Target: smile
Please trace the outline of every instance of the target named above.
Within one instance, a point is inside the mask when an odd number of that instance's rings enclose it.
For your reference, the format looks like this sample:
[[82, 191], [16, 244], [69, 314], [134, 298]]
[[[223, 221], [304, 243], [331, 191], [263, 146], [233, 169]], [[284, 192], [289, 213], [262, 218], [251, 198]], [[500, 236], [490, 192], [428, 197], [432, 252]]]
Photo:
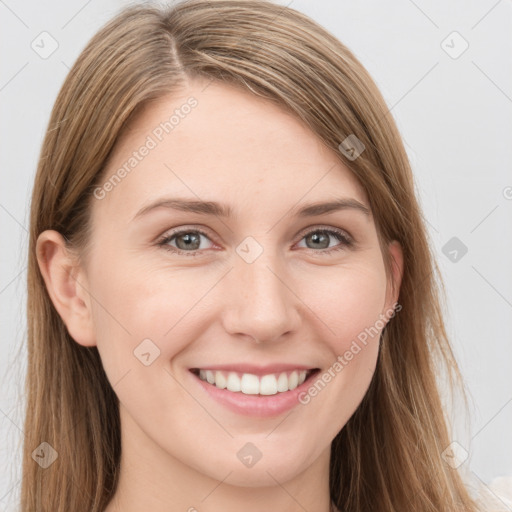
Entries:
[[248, 364], [236, 363], [189, 368], [189, 374], [195, 384], [208, 399], [239, 415], [264, 418], [273, 418], [288, 411], [301, 404], [299, 397], [310, 385], [311, 380], [321, 371], [319, 367], [313, 368], [298, 364], [284, 364], [280, 363], [263, 366]]
[[191, 371], [203, 381], [213, 385], [220, 389], [226, 389], [232, 392], [238, 392], [249, 395], [273, 395], [286, 392], [294, 389], [303, 384], [310, 375], [315, 372], [315, 369], [307, 370], [301, 370], [285, 371], [277, 373], [271, 373], [259, 376], [251, 373], [243, 373], [232, 371], [206, 370], [201, 369], [194, 369]]

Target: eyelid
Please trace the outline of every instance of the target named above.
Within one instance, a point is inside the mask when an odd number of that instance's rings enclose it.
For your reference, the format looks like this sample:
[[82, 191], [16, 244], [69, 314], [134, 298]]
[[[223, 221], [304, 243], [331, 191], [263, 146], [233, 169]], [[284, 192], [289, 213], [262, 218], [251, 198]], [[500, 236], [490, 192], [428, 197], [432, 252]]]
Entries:
[[[203, 253], [205, 249], [202, 250], [198, 249], [190, 251], [186, 251], [167, 245], [170, 239], [181, 234], [189, 232], [196, 232], [203, 235], [211, 240], [214, 244], [218, 245], [215, 241], [215, 237], [210, 234], [208, 229], [201, 226], [193, 225], [184, 225], [173, 229], [159, 236], [155, 243], [165, 249], [180, 255], [194, 256]], [[318, 231], [325, 231], [331, 233], [331, 236], [336, 233], [342, 240], [339, 245], [329, 248], [320, 250], [308, 249], [310, 251], [321, 253], [329, 254], [337, 250], [341, 249], [341, 246], [351, 247], [355, 245], [355, 241], [351, 234], [344, 229], [328, 225], [314, 224], [302, 229], [297, 236], [298, 238], [294, 245], [301, 241], [308, 234]]]
[[165, 240], [178, 235], [189, 232], [196, 232], [203, 235], [207, 237], [211, 240], [218, 245], [215, 241], [215, 236], [212, 236], [209, 229], [199, 225], [183, 225], [166, 231], [156, 239], [157, 244]]
[[317, 224], [312, 225], [307, 227], [300, 231], [298, 235], [299, 237], [298, 241], [300, 241], [303, 237], [311, 232], [318, 231], [325, 231], [334, 232], [339, 234], [346, 238], [349, 243], [354, 243], [355, 241], [351, 234], [347, 230], [333, 226]]
[[[191, 231], [196, 231], [213, 239], [216, 237], [208, 233], [209, 229], [199, 225], [185, 225], [168, 230], [158, 237], [157, 242], [174, 235], [179, 234], [188, 230]], [[349, 240], [354, 241], [354, 239], [348, 231], [344, 229], [329, 225], [313, 224], [302, 229], [296, 236], [300, 237], [297, 241], [310, 232], [310, 231], [317, 230], [335, 231], [345, 235]]]

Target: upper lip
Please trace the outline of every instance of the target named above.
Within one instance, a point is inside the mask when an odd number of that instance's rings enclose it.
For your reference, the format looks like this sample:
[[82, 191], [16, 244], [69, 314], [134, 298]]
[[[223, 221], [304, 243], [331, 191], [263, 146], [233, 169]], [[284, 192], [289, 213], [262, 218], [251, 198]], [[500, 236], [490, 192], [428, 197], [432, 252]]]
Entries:
[[223, 364], [219, 365], [207, 365], [190, 368], [191, 371], [200, 369], [202, 370], [221, 371], [230, 372], [247, 373], [261, 376], [271, 374], [291, 371], [296, 370], [313, 370], [317, 368], [311, 366], [296, 364], [275, 364], [263, 366], [248, 364]]

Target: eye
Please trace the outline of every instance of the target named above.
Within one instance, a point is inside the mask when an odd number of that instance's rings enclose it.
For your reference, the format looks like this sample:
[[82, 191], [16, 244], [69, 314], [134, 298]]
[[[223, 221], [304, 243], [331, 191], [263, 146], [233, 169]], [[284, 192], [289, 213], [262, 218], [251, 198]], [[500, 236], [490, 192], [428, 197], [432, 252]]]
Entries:
[[[202, 237], [209, 239], [208, 235], [204, 231], [197, 229], [182, 229], [166, 235], [156, 243], [157, 245], [174, 253], [187, 256], [198, 256]], [[339, 229], [327, 228], [317, 228], [307, 232], [302, 236], [301, 241], [304, 239], [311, 242], [313, 246], [306, 246], [309, 249], [319, 248], [323, 250], [314, 252], [329, 253], [352, 247], [354, 243], [351, 237], [345, 232]], [[340, 243], [334, 247], [330, 246], [330, 238], [336, 238]], [[176, 245], [170, 245], [174, 240]]]
[[[156, 244], [172, 252], [189, 256], [197, 256], [198, 251], [201, 243], [201, 236], [208, 238], [208, 236], [204, 231], [196, 229], [187, 229], [174, 232], [167, 235]], [[177, 247], [168, 244], [176, 238]]]
[[[322, 252], [329, 253], [352, 247], [354, 243], [351, 237], [345, 232], [339, 229], [327, 228], [318, 228], [306, 232], [301, 240], [306, 240], [306, 245], [308, 240], [312, 243], [312, 248], [328, 249]], [[329, 238], [334, 238], [341, 242], [334, 247], [330, 246], [330, 242]], [[311, 245], [306, 247], [311, 248]]]

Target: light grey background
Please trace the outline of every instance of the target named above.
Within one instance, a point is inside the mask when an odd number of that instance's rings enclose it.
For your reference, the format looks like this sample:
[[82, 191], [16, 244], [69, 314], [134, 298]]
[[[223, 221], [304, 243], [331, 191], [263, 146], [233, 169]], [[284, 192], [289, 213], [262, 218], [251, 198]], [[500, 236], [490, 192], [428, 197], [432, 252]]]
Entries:
[[[510, 1], [377, 1], [294, 0], [277, 2], [308, 14], [344, 42], [366, 66], [380, 88], [402, 133], [416, 178], [417, 188], [446, 286], [448, 300], [446, 306], [448, 330], [472, 400], [469, 434], [456, 423], [454, 437], [470, 454], [462, 468], [484, 484], [501, 475], [512, 475], [512, 169], [512, 5]], [[14, 510], [20, 487], [20, 453], [23, 434], [23, 405], [25, 320], [27, 243], [29, 202], [40, 147], [55, 97], [71, 65], [93, 34], [127, 2], [112, 0], [26, 2], [0, 0], [0, 39], [4, 55], [0, 62], [1, 152], [0, 223], [0, 311], [1, 319], [0, 356], [0, 459], [0, 510]], [[464, 256], [458, 247], [445, 246], [454, 236], [468, 248]], [[45, 30], [58, 44], [58, 48], [45, 59], [35, 51], [50, 51], [52, 42]], [[465, 42], [470, 46], [457, 57]]]

